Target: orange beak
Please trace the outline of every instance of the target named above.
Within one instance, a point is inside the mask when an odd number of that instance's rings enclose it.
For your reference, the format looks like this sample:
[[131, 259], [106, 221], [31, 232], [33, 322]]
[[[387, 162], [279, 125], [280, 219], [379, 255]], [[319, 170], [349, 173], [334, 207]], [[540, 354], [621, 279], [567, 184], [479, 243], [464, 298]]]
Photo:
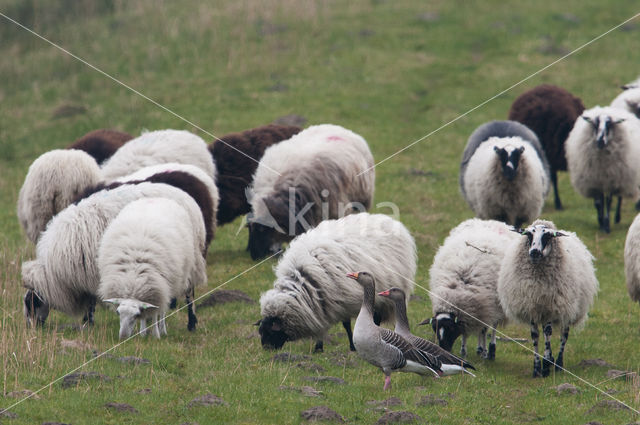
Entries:
[[390, 294], [389, 290], [386, 290], [378, 293], [379, 296], [383, 296], [388, 297]]
[[357, 280], [358, 278], [358, 272], [354, 272], [356, 273], [348, 273], [347, 276], [348, 277], [352, 279]]

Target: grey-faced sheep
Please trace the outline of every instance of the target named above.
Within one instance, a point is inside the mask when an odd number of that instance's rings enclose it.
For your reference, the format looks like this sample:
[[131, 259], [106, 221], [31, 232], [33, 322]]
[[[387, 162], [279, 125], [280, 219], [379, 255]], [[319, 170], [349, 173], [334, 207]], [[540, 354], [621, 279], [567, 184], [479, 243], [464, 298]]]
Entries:
[[127, 133], [115, 130], [105, 129], [99, 129], [90, 132], [78, 139], [67, 147], [67, 149], [75, 149], [84, 151], [94, 158], [99, 165], [109, 158], [122, 146], [134, 137]]
[[[551, 348], [551, 338], [553, 326], [562, 330], [560, 347], [555, 364], [556, 370], [563, 370], [563, 355], [570, 328], [582, 325], [586, 319], [588, 311], [598, 290], [598, 284], [593, 265], [593, 257], [574, 232], [558, 231], [551, 221], [536, 220], [531, 226], [521, 231], [522, 235], [508, 246], [500, 270], [498, 284], [498, 293], [501, 304], [508, 318], [530, 325], [535, 354], [534, 359], [533, 377], [548, 376], [554, 361]], [[540, 357], [538, 353], [538, 325], [542, 325], [545, 342], [544, 358], [541, 365]]]
[[220, 204], [217, 215], [218, 226], [233, 221], [236, 217], [250, 213], [251, 207], [246, 196], [246, 188], [251, 186], [253, 176], [260, 160], [268, 147], [287, 139], [301, 131], [301, 127], [270, 124], [241, 132], [228, 134], [223, 136], [209, 145], [209, 149], [213, 157], [218, 171], [217, 182], [220, 195]]
[[[100, 278], [98, 293], [101, 300], [114, 304], [120, 320], [120, 340], [132, 336], [136, 320], [140, 319], [140, 330], [144, 333], [147, 317], [153, 321], [152, 334], [158, 338], [166, 331], [164, 316], [171, 299], [185, 294], [189, 303], [195, 286], [206, 283], [206, 264], [204, 258], [197, 253], [199, 246], [197, 231], [192, 225], [187, 209], [169, 198], [145, 198], [130, 203], [121, 211], [104, 232], [98, 254], [98, 266]], [[189, 329], [195, 328], [196, 316], [190, 309]], [[185, 200], [192, 204], [189, 208], [197, 210], [194, 200]]]
[[622, 197], [637, 198], [640, 194], [637, 187], [640, 182], [640, 121], [632, 114], [622, 109], [597, 106], [585, 111], [577, 121], [567, 140], [566, 151], [572, 186], [583, 196], [593, 198], [598, 217], [599, 228], [608, 233], [610, 229], [610, 213], [612, 198], [618, 196], [615, 223], [619, 222]]
[[636, 216], [629, 229], [626, 238], [624, 252], [624, 259], [626, 282], [629, 295], [633, 301], [640, 302], [640, 214]]
[[[311, 337], [317, 339], [316, 350], [322, 351], [322, 341], [330, 327], [339, 322], [343, 323], [349, 337], [350, 347], [354, 350], [350, 321], [358, 315], [362, 302], [362, 287], [345, 275], [351, 270], [367, 269], [378, 277], [377, 292], [397, 286], [407, 293], [413, 293], [413, 280], [416, 269], [415, 241], [401, 223], [387, 216], [378, 214], [358, 213], [336, 220], [327, 220], [293, 240], [276, 267], [274, 287], [263, 294], [260, 299], [262, 319], [258, 322], [263, 348], [281, 348], [285, 342]], [[378, 296], [375, 307], [376, 322], [394, 320], [393, 301]]]
[[[99, 278], [97, 263], [98, 247], [104, 231], [111, 221], [129, 202], [146, 197], [163, 197], [172, 199], [184, 206], [190, 205], [193, 200], [186, 192], [171, 185], [145, 182], [133, 185], [123, 185], [110, 190], [100, 191], [76, 204], [71, 205], [54, 217], [36, 245], [36, 259], [22, 263], [23, 286], [27, 289], [24, 306], [27, 323], [35, 318], [42, 324], [46, 318], [45, 310], [50, 307], [72, 316], [84, 315], [85, 321], [92, 323]], [[205, 248], [205, 230], [200, 210], [194, 202], [195, 208], [189, 208], [190, 223], [197, 232], [197, 238], [200, 243], [198, 251], [192, 254], [201, 256]], [[34, 303], [35, 298], [41, 303]]]
[[525, 222], [530, 222], [540, 214], [549, 188], [549, 170], [544, 154], [535, 134], [522, 124], [512, 121], [492, 121], [477, 128], [470, 137], [465, 148], [460, 168], [460, 186], [463, 196], [474, 212], [479, 218], [500, 220], [518, 226]]
[[562, 204], [559, 196], [557, 184], [557, 171], [567, 171], [567, 164], [565, 154], [565, 142], [577, 118], [581, 115], [585, 108], [580, 98], [574, 96], [563, 88], [547, 84], [543, 84], [525, 92], [516, 99], [511, 106], [508, 118], [523, 124], [536, 133], [549, 164], [551, 181], [554, 189], [554, 200], [556, 209], [562, 209]]
[[290, 241], [295, 236], [315, 226], [323, 220], [337, 218], [353, 212], [368, 210], [373, 198], [375, 175], [373, 157], [365, 140], [360, 136], [340, 126], [325, 124], [309, 127], [287, 140], [271, 146], [266, 151], [258, 166], [249, 195], [252, 211], [248, 219], [249, 227], [249, 250], [253, 259], [264, 258], [273, 248], [274, 244]]
[[[498, 272], [509, 243], [518, 237], [511, 227], [502, 222], [491, 220], [470, 219], [463, 222], [452, 230], [435, 256], [430, 271], [430, 289], [433, 317], [420, 324], [425, 324], [430, 322], [437, 337], [439, 345], [450, 352], [458, 336], [462, 335], [461, 356], [467, 356], [466, 342], [468, 334], [478, 334], [477, 353], [489, 359], [494, 359], [496, 346], [495, 329], [506, 320], [497, 293]], [[486, 338], [488, 327], [491, 327], [491, 341], [487, 351]]]
[[620, 94], [612, 101], [610, 106], [615, 108], [619, 108], [627, 111], [634, 115], [638, 118], [640, 118], [640, 86], [635, 88], [630, 88], [624, 91]]

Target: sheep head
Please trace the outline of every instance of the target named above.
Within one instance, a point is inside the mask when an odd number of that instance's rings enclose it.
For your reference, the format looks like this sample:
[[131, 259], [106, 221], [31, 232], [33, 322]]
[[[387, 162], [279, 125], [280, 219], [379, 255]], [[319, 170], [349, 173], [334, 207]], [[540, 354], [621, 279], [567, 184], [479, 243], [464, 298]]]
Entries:
[[450, 352], [457, 338], [461, 335], [463, 330], [457, 316], [453, 313], [447, 313], [439, 312], [433, 317], [425, 320], [417, 325], [431, 324], [433, 330], [437, 337], [439, 346], [444, 349]]
[[112, 298], [104, 300], [104, 302], [112, 304], [116, 306], [116, 312], [120, 318], [120, 325], [119, 338], [124, 339], [130, 337], [133, 333], [134, 328], [136, 321], [142, 317], [144, 313], [152, 309], [157, 309], [158, 307], [154, 305], [134, 299], [122, 298]]
[[43, 326], [49, 314], [50, 306], [45, 300], [34, 288], [38, 287], [38, 284], [43, 284], [45, 278], [43, 265], [35, 261], [27, 261], [22, 264], [22, 275], [23, 285], [27, 290], [24, 297], [24, 315], [28, 327], [34, 324]]
[[517, 174], [518, 167], [522, 153], [523, 153], [525, 148], [523, 146], [516, 148], [511, 146], [507, 146], [503, 148], [497, 147], [499, 146], [494, 146], [494, 150], [500, 161], [502, 169], [503, 176], [509, 181], [513, 180]]
[[527, 228], [520, 231], [521, 234], [527, 237], [528, 252], [530, 260], [533, 264], [537, 264], [544, 258], [548, 256], [552, 249], [553, 244], [552, 242], [554, 238], [568, 235], [555, 229], [545, 224], [537, 224], [535, 223]]
[[283, 324], [281, 319], [277, 317], [268, 316], [255, 323], [255, 325], [259, 326], [259, 333], [261, 337], [261, 342], [264, 349], [280, 349], [289, 338], [283, 329]]
[[582, 115], [582, 118], [592, 126], [596, 136], [596, 145], [598, 149], [604, 149], [608, 144], [610, 140], [610, 133], [613, 126], [622, 122], [625, 121], [624, 117], [613, 121], [612, 117], [606, 114], [603, 114], [592, 117], [586, 115]]

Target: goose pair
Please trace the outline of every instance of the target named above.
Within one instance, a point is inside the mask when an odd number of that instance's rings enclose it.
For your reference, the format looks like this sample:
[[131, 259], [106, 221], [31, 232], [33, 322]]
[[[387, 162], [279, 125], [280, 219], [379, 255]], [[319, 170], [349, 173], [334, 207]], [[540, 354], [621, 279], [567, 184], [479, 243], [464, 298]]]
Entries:
[[391, 387], [390, 374], [395, 371], [412, 372], [422, 375], [428, 375], [432, 374], [436, 377], [464, 372], [471, 374], [467, 369], [475, 369], [472, 365], [444, 350], [435, 344], [411, 334], [406, 313], [406, 306], [403, 292], [398, 287], [382, 292], [378, 295], [390, 297], [396, 303], [396, 332], [377, 326], [373, 320], [373, 313], [375, 297], [375, 279], [369, 272], [348, 273], [347, 276], [357, 281], [363, 288], [364, 293], [362, 307], [356, 320], [353, 335], [353, 342], [359, 355], [370, 363], [380, 368], [385, 375], [384, 391]]

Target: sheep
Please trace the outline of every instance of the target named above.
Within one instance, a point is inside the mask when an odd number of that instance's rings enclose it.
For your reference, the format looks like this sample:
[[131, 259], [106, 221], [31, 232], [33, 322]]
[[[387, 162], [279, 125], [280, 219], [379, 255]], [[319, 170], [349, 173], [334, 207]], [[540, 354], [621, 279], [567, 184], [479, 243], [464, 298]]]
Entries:
[[626, 90], [621, 93], [611, 102], [610, 106], [615, 108], [619, 108], [627, 111], [634, 115], [638, 118], [640, 118], [640, 87], [630, 88]]
[[[550, 221], [536, 220], [531, 226], [521, 231], [522, 236], [511, 242], [508, 247], [500, 268], [497, 291], [500, 301], [507, 318], [531, 325], [531, 336], [535, 352], [534, 359], [533, 377], [548, 376], [550, 372], [550, 367], [554, 362], [550, 342], [553, 326], [562, 328], [561, 344], [555, 363], [555, 370], [563, 370], [563, 355], [570, 327], [579, 327], [584, 324], [589, 309], [599, 288], [593, 265], [593, 258], [589, 251], [575, 233], [557, 230], [555, 225]], [[545, 344], [544, 357], [541, 365], [538, 349], [538, 324], [543, 325]]]
[[[378, 277], [378, 292], [396, 286], [408, 294], [413, 292], [417, 258], [414, 240], [408, 231], [400, 222], [381, 214], [358, 213], [335, 220], [327, 220], [293, 240], [275, 268], [276, 277], [273, 288], [262, 294], [260, 300], [262, 318], [257, 323], [263, 347], [279, 349], [288, 341], [311, 337], [317, 340], [315, 351], [322, 351], [322, 341], [330, 327], [341, 321], [349, 337], [350, 349], [354, 351], [350, 320], [357, 316], [362, 303], [362, 291], [361, 286], [345, 275], [351, 270], [367, 269]], [[375, 314], [376, 323], [394, 320], [393, 301], [377, 296]]]
[[102, 180], [100, 169], [94, 158], [83, 151], [57, 149], [45, 153], [38, 157], [30, 166], [18, 196], [17, 209], [17, 215], [20, 223], [28, 239], [35, 244], [51, 218], [66, 207], [88, 186], [94, 185]]
[[624, 260], [627, 289], [630, 297], [633, 301], [640, 302], [640, 218], [640, 214], [637, 214], [628, 231], [626, 238], [624, 250]]
[[[497, 296], [497, 285], [499, 268], [509, 243], [518, 237], [511, 227], [502, 222], [475, 218], [464, 221], [453, 229], [437, 252], [430, 270], [430, 293], [433, 317], [419, 324], [431, 323], [440, 346], [450, 352], [457, 336], [462, 335], [461, 356], [465, 357], [467, 353], [466, 342], [468, 334], [478, 333], [477, 354], [489, 359], [495, 359], [496, 339], [496, 327], [505, 322], [505, 316]], [[491, 339], [488, 352], [486, 346], [487, 327], [491, 327]]]
[[540, 213], [544, 204], [544, 200], [549, 190], [549, 169], [544, 154], [535, 134], [525, 126], [513, 121], [492, 121], [477, 128], [470, 137], [464, 150], [460, 170], [460, 188], [463, 196], [478, 218], [499, 220], [517, 226], [535, 219]]
[[132, 173], [144, 167], [157, 164], [172, 162], [191, 164], [199, 167], [209, 175], [215, 182], [216, 176], [215, 165], [204, 141], [198, 136], [188, 131], [167, 129], [143, 133], [142, 135], [128, 142], [103, 164], [102, 169], [103, 180], [111, 181]]
[[[114, 304], [120, 320], [119, 338], [124, 339], [132, 335], [136, 320], [140, 318], [140, 330], [144, 335], [147, 317], [153, 320], [152, 334], [159, 339], [162, 331], [166, 335], [164, 316], [172, 298], [185, 294], [189, 303], [195, 286], [206, 283], [206, 261], [201, 255], [193, 255], [198, 249], [199, 242], [187, 210], [173, 200], [164, 198], [143, 198], [126, 205], [104, 232], [99, 248], [97, 261], [100, 278], [98, 296], [102, 301]], [[197, 321], [194, 313], [190, 310], [188, 330], [194, 329]], [[193, 200], [187, 200], [192, 204], [189, 208], [197, 208]]]
[[369, 209], [373, 198], [375, 174], [373, 158], [366, 141], [360, 136], [340, 126], [326, 124], [309, 127], [287, 140], [271, 146], [266, 151], [257, 168], [248, 196], [252, 209], [248, 218], [249, 236], [248, 246], [251, 256], [255, 260], [266, 257], [275, 244], [290, 241], [295, 236], [315, 226], [324, 219], [338, 218], [356, 211], [365, 211]]
[[[198, 250], [192, 254], [201, 256], [205, 248], [205, 231], [201, 212], [191, 197], [181, 189], [165, 184], [144, 182], [136, 185], [123, 185], [110, 190], [100, 191], [76, 204], [69, 206], [54, 217], [38, 241], [36, 248], [36, 259], [24, 262], [22, 266], [23, 285], [27, 290], [24, 301], [25, 315], [28, 325], [35, 317], [42, 324], [47, 316], [40, 310], [44, 304], [71, 316], [84, 315], [84, 322], [92, 323], [99, 278], [97, 263], [98, 247], [103, 233], [108, 225], [124, 206], [135, 200], [146, 197], [163, 197], [175, 200], [184, 207], [192, 205], [189, 209], [191, 227], [197, 230]], [[36, 298], [43, 303], [37, 305], [32, 301]]]
[[559, 87], [547, 84], [542, 84], [522, 94], [512, 103], [509, 113], [508, 119], [522, 123], [535, 132], [549, 162], [550, 176], [554, 191], [554, 203], [557, 210], [563, 209], [559, 195], [557, 183], [557, 171], [567, 171], [567, 164], [565, 154], [565, 142], [577, 118], [581, 115], [585, 108], [580, 98], [574, 96], [566, 90]]
[[623, 197], [637, 198], [640, 194], [638, 188], [640, 181], [640, 169], [638, 165], [640, 158], [640, 141], [636, 139], [640, 133], [640, 121], [632, 114], [622, 109], [596, 106], [584, 112], [576, 122], [566, 142], [566, 153], [571, 182], [575, 190], [583, 196], [594, 199], [600, 229], [607, 233], [610, 233], [610, 210], [613, 196], [618, 196], [615, 223], [620, 221], [620, 210]]
[[209, 149], [216, 165], [218, 173], [217, 182], [220, 195], [220, 204], [217, 214], [217, 224], [221, 225], [231, 222], [239, 216], [249, 213], [251, 209], [246, 197], [245, 189], [251, 185], [253, 175], [266, 148], [289, 138], [301, 131], [301, 127], [270, 124], [241, 132], [228, 134], [210, 144]]
[[67, 149], [75, 149], [84, 151], [94, 158], [99, 165], [109, 158], [122, 146], [134, 137], [127, 133], [115, 130], [103, 129], [99, 129], [90, 132], [78, 139], [67, 147]]

